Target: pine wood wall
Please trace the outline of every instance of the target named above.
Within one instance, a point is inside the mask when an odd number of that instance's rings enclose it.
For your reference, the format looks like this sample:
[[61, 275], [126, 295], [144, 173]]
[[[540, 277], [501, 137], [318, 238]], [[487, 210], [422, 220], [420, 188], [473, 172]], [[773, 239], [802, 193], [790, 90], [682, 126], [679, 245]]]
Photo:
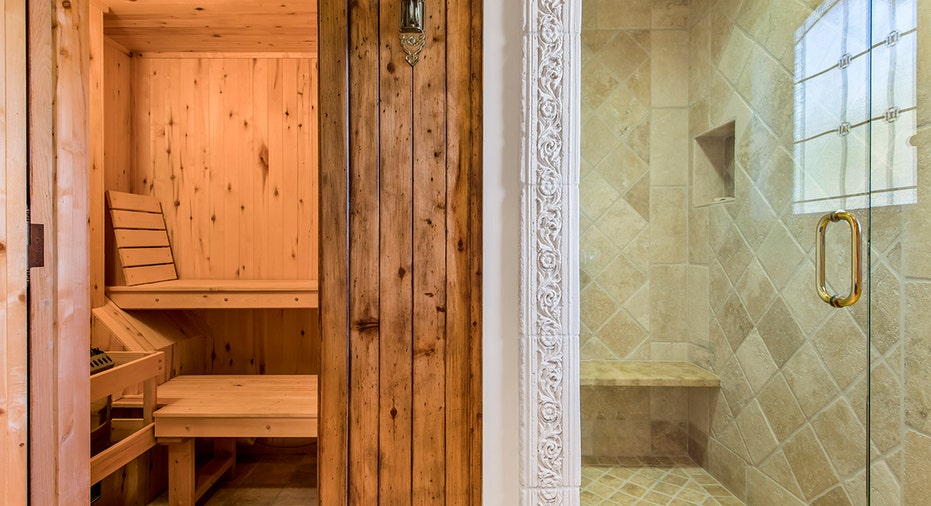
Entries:
[[321, 155], [322, 239], [328, 246], [321, 251], [321, 317], [324, 330], [320, 430], [320, 504], [335, 505], [405, 504], [464, 505], [481, 503], [481, 118], [481, 1], [447, 0], [428, 4], [426, 26], [427, 44], [416, 67], [408, 66], [398, 40], [399, 3], [373, 0], [322, 0], [320, 4], [321, 92]]
[[0, 504], [27, 504], [27, 309], [25, 263], [26, 223], [26, 91], [25, 2], [21, 0], [0, 0], [0, 12], [4, 13], [0, 26], [0, 45], [4, 56], [0, 63], [0, 128], [0, 210], [4, 217], [0, 222], [0, 292], [4, 297], [0, 305], [0, 408]]
[[[317, 279], [317, 63], [315, 58], [239, 57], [232, 55], [132, 55], [111, 41], [106, 46], [107, 159], [106, 188], [154, 195], [162, 202], [179, 275], [183, 278], [220, 279]], [[215, 310], [196, 312], [209, 327], [207, 373], [246, 374], [318, 373], [319, 345], [316, 310]], [[116, 279], [115, 262], [108, 262], [108, 283]]]

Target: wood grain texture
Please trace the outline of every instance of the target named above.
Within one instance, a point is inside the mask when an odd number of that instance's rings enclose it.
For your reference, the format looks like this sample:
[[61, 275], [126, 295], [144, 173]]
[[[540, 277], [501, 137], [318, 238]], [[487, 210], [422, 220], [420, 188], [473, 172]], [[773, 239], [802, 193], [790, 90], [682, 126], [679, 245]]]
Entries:
[[86, 358], [90, 340], [90, 285], [88, 220], [89, 216], [88, 111], [89, 93], [88, 2], [78, 0], [58, 3], [33, 2], [29, 3], [31, 80], [30, 99], [30, 186], [33, 221], [46, 224], [46, 268], [32, 270], [31, 299], [33, 318], [31, 322], [31, 347], [44, 352], [33, 354], [30, 395], [33, 424], [31, 428], [31, 501], [36, 504], [55, 504], [58, 497], [67, 497], [77, 503], [89, 503], [89, 466], [58, 464], [86, 462], [89, 454], [88, 390], [73, 387], [88, 382], [89, 364]]
[[28, 426], [28, 364], [27, 351], [28, 347], [25, 261], [26, 263], [26, 167], [24, 163], [27, 154], [26, 124], [26, 19], [25, 2], [21, 0], [1, 0], [0, 6], [4, 18], [0, 24], [0, 43], [4, 56], [0, 63], [4, 77], [0, 79], [0, 145], [0, 179], [3, 183], [0, 192], [0, 206], [5, 216], [0, 222], [0, 286], [4, 295], [0, 308], [0, 340], [3, 344], [0, 361], [0, 504], [26, 504], [28, 500], [27, 454]]
[[[350, 354], [335, 361], [323, 353], [323, 382], [353, 379], [342, 390], [332, 386], [326, 392], [346, 396], [323, 406], [338, 415], [348, 406], [348, 417], [332, 421], [336, 432], [345, 419], [346, 438], [329, 438], [326, 430], [321, 431], [321, 451], [338, 467], [346, 457], [345, 468], [321, 470], [321, 497], [335, 504], [477, 504], [481, 502], [481, 369], [480, 292], [472, 286], [480, 281], [481, 193], [480, 150], [480, 80], [480, 23], [471, 18], [480, 11], [470, 0], [452, 1], [429, 10], [427, 46], [417, 67], [408, 66], [398, 48], [395, 11], [360, 2], [325, 1], [321, 2], [321, 29], [330, 36], [321, 37], [322, 97], [347, 92], [348, 104], [322, 102], [321, 138], [347, 148], [348, 156], [322, 151], [321, 180], [326, 210], [335, 215], [349, 213], [349, 243], [322, 252], [321, 274], [323, 323], [349, 321], [344, 333], [326, 337], [335, 347], [348, 337]], [[326, 32], [328, 20], [349, 21], [348, 32]], [[378, 424], [378, 448], [371, 448], [373, 422]], [[348, 279], [348, 295], [334, 282], [344, 276]], [[329, 63], [327, 56], [348, 55], [347, 62]], [[378, 455], [377, 472], [373, 472], [372, 455]], [[348, 113], [348, 126], [337, 119]], [[377, 411], [372, 408], [373, 396], [379, 401]], [[372, 318], [368, 308], [377, 310], [378, 318]]]
[[106, 17], [106, 33], [131, 51], [160, 51], [191, 52], [197, 51], [294, 52], [316, 51], [317, 47], [316, 2], [303, 0], [218, 0], [196, 3], [173, 0], [148, 0], [144, 2], [129, 0], [107, 0], [113, 15]]
[[89, 100], [88, 111], [90, 127], [88, 132], [89, 140], [90, 195], [89, 208], [90, 253], [89, 257], [90, 263], [91, 307], [99, 307], [105, 304], [105, 249], [106, 245], [105, 234], [105, 207], [104, 203], [105, 175], [105, 118], [106, 114], [104, 104], [105, 97], [104, 82], [106, 74], [105, 59], [105, 47], [103, 31], [103, 12], [98, 4], [92, 2], [89, 8], [88, 28], [89, 40]]
[[321, 45], [318, 92], [320, 163], [318, 169], [320, 189], [319, 193], [320, 241], [325, 247], [319, 251], [320, 298], [327, 302], [320, 308], [320, 326], [322, 330], [320, 384], [320, 435], [318, 441], [318, 486], [321, 505], [345, 506], [348, 502], [348, 412], [349, 378], [348, 273], [348, 166], [349, 131], [348, 114], [349, 85], [348, 76], [348, 2], [335, 0], [320, 0], [320, 38], [328, 42]]
[[307, 205], [316, 202], [316, 176], [301, 177], [318, 159], [316, 144], [304, 131], [316, 122], [316, 97], [307, 91], [315, 89], [316, 75], [306, 70], [317, 67], [312, 59], [158, 59], [136, 58], [134, 128], [136, 141], [132, 192], [154, 196], [161, 202], [180, 278], [223, 279], [316, 279], [316, 243], [310, 239], [318, 234], [318, 225]]
[[[349, 413], [348, 502], [353, 506], [370, 504], [379, 495], [379, 438], [374, 436], [380, 430], [379, 397], [380, 341], [383, 337], [380, 318], [379, 259], [384, 252], [380, 247], [379, 187], [381, 150], [379, 76], [379, 2], [375, 0], [362, 0], [353, 4], [349, 26], [350, 54], [348, 99], [351, 107], [349, 122], [349, 221], [348, 225], [349, 237], [348, 257], [349, 263], [349, 376], [352, 380], [352, 394], [348, 397]], [[405, 336], [393, 336], [401, 340]]]

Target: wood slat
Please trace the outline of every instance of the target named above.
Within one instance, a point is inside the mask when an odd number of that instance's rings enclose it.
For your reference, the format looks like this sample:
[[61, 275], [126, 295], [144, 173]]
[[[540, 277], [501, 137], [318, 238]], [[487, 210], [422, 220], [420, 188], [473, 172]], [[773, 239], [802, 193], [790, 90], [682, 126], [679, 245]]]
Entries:
[[[349, 320], [350, 376], [353, 381], [353, 390], [348, 399], [349, 406], [348, 435], [349, 440], [348, 473], [352, 478], [348, 490], [348, 502], [353, 506], [371, 504], [379, 495], [379, 459], [381, 455], [378, 438], [371, 436], [379, 432], [379, 341], [388, 338], [380, 329], [379, 256], [387, 251], [380, 249], [379, 188], [381, 144], [379, 118], [381, 104], [379, 92], [379, 52], [372, 49], [379, 47], [379, 2], [375, 0], [361, 0], [351, 5], [349, 32], [349, 80], [348, 99], [353, 111], [349, 126], [349, 211], [349, 239], [348, 258], [350, 267], [349, 292]], [[400, 340], [404, 336], [390, 336]]]
[[[378, 499], [388, 504], [415, 503], [412, 494], [412, 471], [416, 464], [413, 452], [416, 403], [412, 365], [414, 361], [413, 322], [414, 308], [413, 281], [421, 266], [415, 264], [413, 256], [413, 233], [414, 223], [412, 198], [415, 192], [414, 163], [412, 148], [415, 127], [412, 115], [412, 91], [414, 73], [394, 45], [382, 43], [380, 67], [393, 66], [397, 72], [381, 72], [379, 76], [379, 90], [382, 100], [391, 105], [381, 107], [378, 121], [380, 125], [379, 153], [381, 163], [379, 197], [379, 220], [381, 252], [378, 256], [380, 276], [380, 330], [385, 338], [381, 339], [378, 359], [380, 376], [378, 413], [380, 424], [378, 443], [381, 450], [378, 481]], [[392, 9], [382, 9], [380, 15], [380, 30], [388, 32], [397, 28], [397, 13]]]
[[[0, 6], [3, 18], [0, 22], [0, 45], [3, 49], [0, 65], [0, 140], [0, 211], [4, 214], [0, 221], [0, 265], [0, 285], [4, 294], [0, 306], [0, 342], [4, 343], [0, 358], [0, 504], [27, 504], [29, 500], [28, 486], [29, 440], [29, 353], [27, 286], [25, 265], [27, 261], [27, 232], [24, 218], [27, 207], [25, 187], [27, 180], [26, 158], [27, 150], [26, 1], [2, 0]], [[40, 465], [47, 462], [47, 457], [34, 456]]]
[[133, 460], [138, 456], [156, 445], [156, 440], [154, 434], [154, 423], [153, 423], [110, 447], [92, 458], [90, 462], [90, 480], [93, 485]]
[[105, 74], [104, 55], [103, 12], [100, 5], [92, 2], [89, 11], [89, 79], [89, 105], [88, 109], [90, 126], [88, 133], [90, 143], [89, 148], [90, 179], [89, 224], [91, 249], [89, 253], [91, 284], [91, 307], [98, 307], [105, 304], [104, 290], [105, 286], [105, 219], [106, 211], [104, 203], [105, 178], [105, 121], [104, 84]]
[[119, 210], [134, 211], [152, 213], [162, 213], [162, 208], [158, 199], [151, 196], [111, 190], [106, 192], [108, 207], [112, 210]]
[[165, 230], [165, 224], [164, 219], [161, 213], [138, 212], [134, 211], [118, 210], [113, 210], [110, 212], [114, 228], [121, 229]]
[[166, 230], [133, 230], [124, 229], [114, 231], [116, 241], [120, 248], [156, 248], [169, 246], [169, 239]]
[[122, 248], [119, 250], [120, 260], [123, 266], [130, 267], [164, 264], [173, 264], [173, 260], [170, 248], [164, 247], [160, 248]]
[[176, 271], [173, 264], [159, 265], [136, 267], [124, 268], [124, 273], [127, 285], [131, 286], [177, 279]]

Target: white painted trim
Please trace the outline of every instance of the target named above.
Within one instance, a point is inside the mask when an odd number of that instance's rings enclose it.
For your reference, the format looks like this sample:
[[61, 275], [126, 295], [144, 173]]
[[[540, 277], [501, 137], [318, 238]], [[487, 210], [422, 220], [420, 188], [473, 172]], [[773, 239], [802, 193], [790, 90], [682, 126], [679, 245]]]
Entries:
[[581, 481], [581, 446], [579, 396], [579, 269], [578, 250], [579, 208], [580, 58], [581, 2], [577, 0], [524, 0], [522, 129], [520, 330], [521, 382], [521, 496], [523, 505], [552, 504], [578, 505]]

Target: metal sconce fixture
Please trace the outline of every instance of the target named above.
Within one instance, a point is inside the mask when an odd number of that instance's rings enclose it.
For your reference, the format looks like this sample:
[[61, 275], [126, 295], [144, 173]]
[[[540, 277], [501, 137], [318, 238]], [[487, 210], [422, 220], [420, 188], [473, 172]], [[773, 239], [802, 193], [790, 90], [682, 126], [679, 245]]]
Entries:
[[400, 31], [400, 41], [403, 49], [406, 54], [405, 60], [412, 66], [416, 65], [420, 59], [420, 54], [426, 42], [426, 36], [424, 30], [424, 0], [401, 0]]

